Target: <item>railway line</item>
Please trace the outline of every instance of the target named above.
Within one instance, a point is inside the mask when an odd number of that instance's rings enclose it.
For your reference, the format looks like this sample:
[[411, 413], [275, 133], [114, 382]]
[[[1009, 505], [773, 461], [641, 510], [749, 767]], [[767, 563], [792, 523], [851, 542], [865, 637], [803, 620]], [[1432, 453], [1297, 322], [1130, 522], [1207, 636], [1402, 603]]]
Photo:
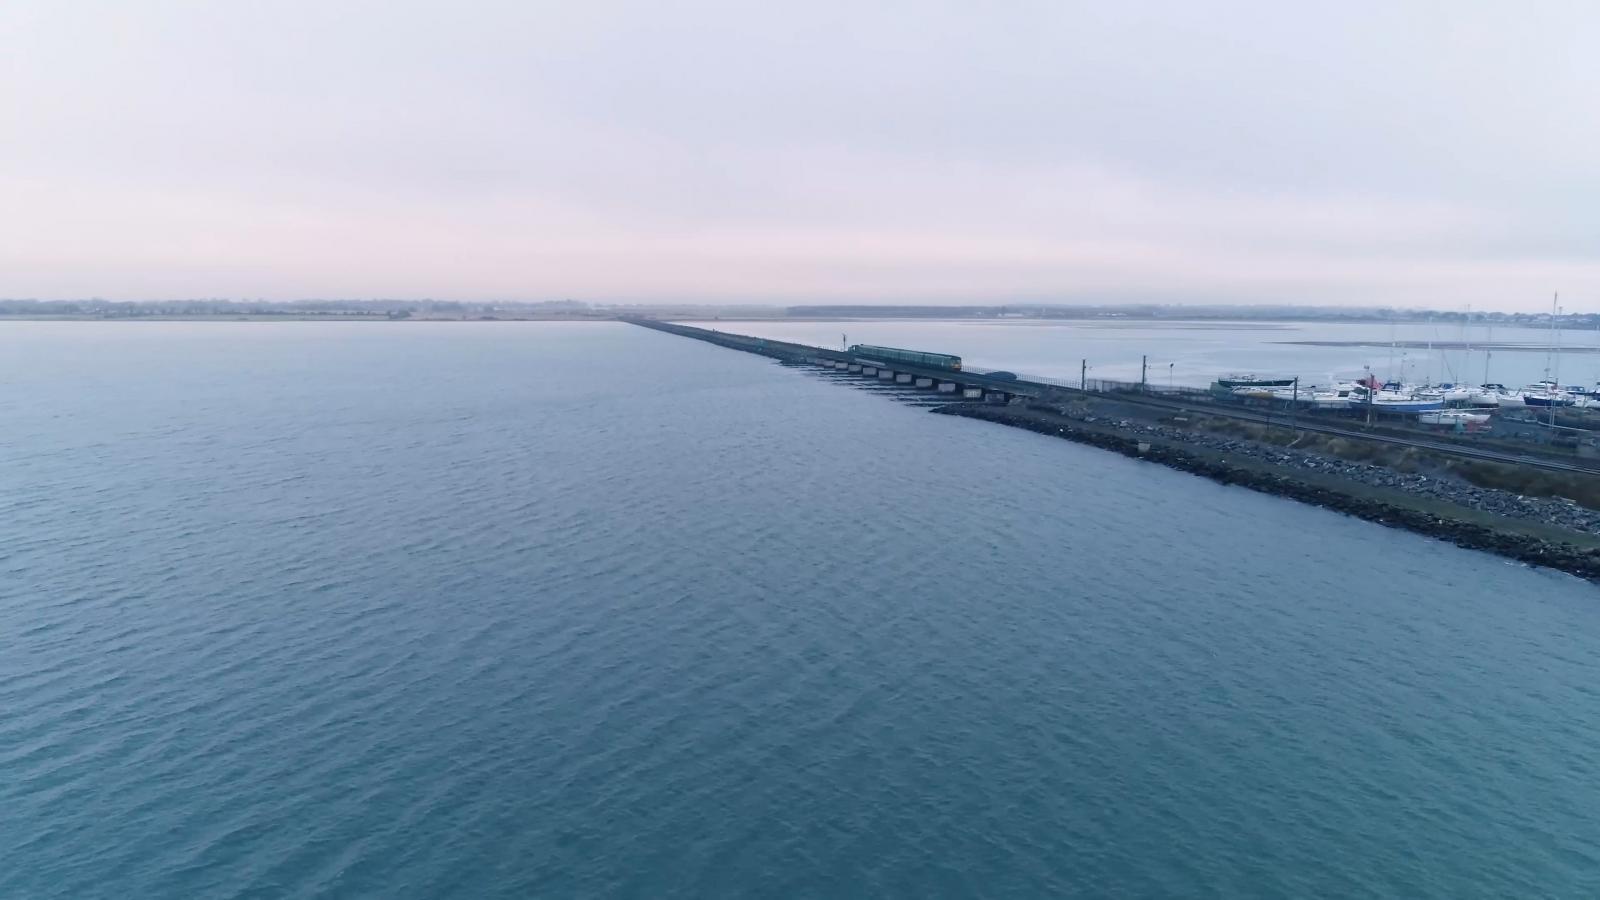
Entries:
[[[1119, 401], [1183, 412], [1198, 413], [1276, 426], [1293, 427], [1306, 431], [1358, 440], [1427, 450], [1475, 460], [1532, 467], [1550, 471], [1600, 475], [1600, 463], [1586, 464], [1497, 451], [1424, 438], [1413, 438], [1381, 434], [1340, 427], [1304, 418], [1295, 418], [1221, 406], [1177, 401], [1143, 395], [1117, 396]], [[1108, 396], [1085, 392], [1084, 396]]]
[[[928, 365], [941, 355], [916, 353], [916, 359], [904, 358], [877, 363], [911, 375], [940, 380], [952, 380], [1007, 397], [1021, 396], [1040, 400], [1079, 397], [1138, 405], [1282, 427], [1290, 426], [1309, 432], [1398, 447], [1420, 449], [1466, 459], [1535, 468], [1546, 471], [1600, 476], [1600, 461], [1567, 460], [1481, 448], [1455, 442], [1366, 431], [1334, 425], [1312, 418], [1262, 412], [1195, 398], [1179, 399], [1133, 390], [1086, 390], [1058, 382], [1020, 377], [995, 377], [980, 369]], [[633, 324], [775, 358], [799, 362], [859, 362], [863, 358], [854, 353], [637, 318], [623, 318]]]

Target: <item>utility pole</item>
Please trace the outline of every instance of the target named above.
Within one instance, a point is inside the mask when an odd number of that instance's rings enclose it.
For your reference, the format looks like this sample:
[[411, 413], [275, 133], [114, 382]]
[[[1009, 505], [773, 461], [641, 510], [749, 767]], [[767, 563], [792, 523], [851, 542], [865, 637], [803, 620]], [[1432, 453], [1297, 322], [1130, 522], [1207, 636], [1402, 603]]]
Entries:
[[1297, 419], [1296, 417], [1298, 409], [1298, 384], [1299, 378], [1297, 375], [1294, 380], [1292, 405], [1290, 410], [1291, 426], [1292, 433], [1297, 433]]
[[1147, 384], [1147, 369], [1148, 357], [1145, 355], [1141, 357], [1141, 378], [1140, 385], [1142, 393], [1148, 391]]
[[1081, 365], [1080, 384], [1080, 391], [1086, 392], [1086, 380], [1087, 362], [1084, 358]]

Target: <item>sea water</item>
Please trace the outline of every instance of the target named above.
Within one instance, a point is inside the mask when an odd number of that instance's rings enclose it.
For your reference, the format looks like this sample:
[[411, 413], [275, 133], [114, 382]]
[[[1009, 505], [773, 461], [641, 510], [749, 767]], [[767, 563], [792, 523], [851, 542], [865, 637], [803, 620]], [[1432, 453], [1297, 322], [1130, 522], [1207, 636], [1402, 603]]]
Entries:
[[1600, 590], [1566, 576], [1020, 430], [939, 415], [762, 358], [620, 324], [400, 323], [55, 323], [0, 326], [0, 898], [386, 897], [1597, 896], [1600, 886]]

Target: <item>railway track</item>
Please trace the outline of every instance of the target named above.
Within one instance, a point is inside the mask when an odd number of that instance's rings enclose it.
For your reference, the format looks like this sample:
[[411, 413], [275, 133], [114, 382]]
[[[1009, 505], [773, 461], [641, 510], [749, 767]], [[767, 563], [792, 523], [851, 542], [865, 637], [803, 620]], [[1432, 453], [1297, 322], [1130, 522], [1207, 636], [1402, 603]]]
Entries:
[[[1378, 434], [1326, 424], [1305, 418], [1295, 418], [1201, 402], [1168, 399], [1147, 394], [1104, 393], [1022, 378], [1015, 380], [995, 379], [980, 371], [965, 371], [956, 377], [992, 390], [1041, 398], [1062, 393], [1186, 412], [1202, 412], [1209, 415], [1276, 426], [1293, 426], [1305, 431], [1395, 446], [1422, 449], [1468, 459], [1538, 468], [1546, 471], [1600, 476], [1600, 461], [1587, 464], [1479, 448], [1443, 441]], [[952, 377], [950, 373], [928, 370], [924, 373], [937, 377]]]
[[1411, 438], [1370, 433], [1297, 418], [1292, 420], [1284, 416], [1134, 395], [1114, 398], [1120, 401], [1186, 412], [1203, 412], [1210, 415], [1277, 426], [1292, 426], [1301, 430], [1353, 439], [1428, 450], [1470, 459], [1532, 467], [1550, 471], [1595, 475], [1600, 476], [1600, 464], [1585, 464], [1477, 448], [1423, 438]]

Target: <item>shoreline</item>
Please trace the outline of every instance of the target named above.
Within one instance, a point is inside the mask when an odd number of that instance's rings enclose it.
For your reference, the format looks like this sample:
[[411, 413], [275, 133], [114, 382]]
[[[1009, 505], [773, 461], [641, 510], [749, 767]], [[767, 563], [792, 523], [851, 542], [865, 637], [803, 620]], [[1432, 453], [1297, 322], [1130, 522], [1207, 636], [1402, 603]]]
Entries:
[[620, 321], [613, 317], [605, 316], [584, 317], [580, 316], [460, 317], [429, 317], [421, 316], [395, 317], [351, 314], [311, 315], [240, 314], [236, 315], [194, 316], [14, 316], [0, 315], [0, 324], [11, 322], [44, 322], [57, 323], [72, 322], [95, 323], [220, 323], [297, 322], [398, 324], [405, 323], [469, 323], [485, 324], [515, 322], [531, 322], [590, 323]]

